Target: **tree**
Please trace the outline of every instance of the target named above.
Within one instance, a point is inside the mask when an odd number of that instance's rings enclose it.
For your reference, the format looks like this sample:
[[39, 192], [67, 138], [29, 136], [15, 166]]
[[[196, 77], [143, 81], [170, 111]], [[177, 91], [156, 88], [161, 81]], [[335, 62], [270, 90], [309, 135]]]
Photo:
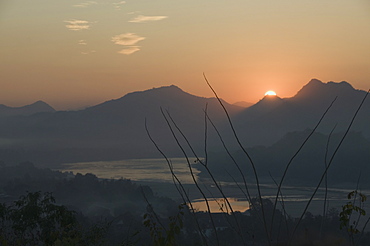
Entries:
[[[361, 217], [363, 217], [366, 215], [366, 211], [364, 209], [364, 204], [367, 198], [367, 197], [356, 189], [356, 190], [350, 192], [347, 197], [349, 201], [344, 205], [342, 207], [342, 212], [340, 212], [340, 230], [345, 228], [348, 234], [351, 244], [351, 245], [355, 245], [355, 235], [362, 233], [358, 228]], [[366, 223], [362, 231], [364, 230], [367, 224]], [[358, 204], [355, 204], [357, 200]]]
[[0, 238], [4, 241], [16, 245], [38, 245], [41, 243], [46, 245], [50, 245], [58, 239], [64, 236], [76, 228], [77, 224], [74, 211], [68, 210], [65, 206], [57, 205], [55, 204], [55, 200], [51, 193], [47, 193], [33, 192], [21, 197], [10, 206], [3, 204], [0, 205], [0, 222], [2, 226], [0, 232]]

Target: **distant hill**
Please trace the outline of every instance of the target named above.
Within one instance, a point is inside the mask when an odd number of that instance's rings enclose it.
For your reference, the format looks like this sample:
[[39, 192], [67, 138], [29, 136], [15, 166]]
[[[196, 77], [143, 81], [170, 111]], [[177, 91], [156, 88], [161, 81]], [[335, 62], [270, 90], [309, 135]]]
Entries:
[[[200, 156], [205, 157], [205, 143], [208, 151], [218, 151], [223, 149], [221, 141], [213, 126], [216, 126], [225, 144], [231, 149], [239, 149], [225, 114], [216, 98], [206, 98], [192, 95], [172, 85], [130, 93], [120, 98], [112, 100], [78, 111], [55, 111], [41, 102], [36, 104], [39, 113], [43, 107], [43, 114], [20, 113], [10, 117], [0, 117], [0, 160], [15, 164], [21, 161], [31, 161], [38, 164], [49, 165], [70, 162], [160, 157], [160, 153], [150, 141], [145, 129], [145, 121], [148, 129], [160, 148], [169, 156], [183, 156], [182, 152], [172, 134], [168, 124], [170, 124], [174, 133], [186, 151], [190, 151], [178, 128], [179, 128]], [[318, 129], [319, 133], [328, 134], [335, 126], [335, 133], [345, 130], [366, 92], [354, 89], [348, 82], [332, 82], [324, 83], [314, 78], [291, 98], [280, 98], [276, 96], [266, 96], [255, 104], [247, 108], [229, 104], [223, 101], [242, 144], [247, 147], [259, 145], [269, 146], [275, 143], [288, 133], [313, 128], [333, 100], [338, 97]], [[366, 139], [370, 139], [370, 99], [368, 99], [354, 122], [352, 130], [361, 133]], [[205, 110], [212, 121], [205, 124]], [[169, 121], [167, 122], [161, 112], [161, 108]], [[170, 115], [177, 125], [171, 122]]]
[[[37, 163], [58, 163], [79, 161], [151, 157], [160, 156], [158, 152], [150, 141], [145, 129], [145, 120], [152, 136], [169, 155], [180, 155], [181, 151], [174, 141], [173, 137], [161, 112], [161, 107], [165, 114], [169, 113], [178, 126], [196, 147], [203, 148], [205, 108], [207, 113], [216, 125], [224, 122], [226, 118], [216, 98], [207, 98], [194, 96], [173, 85], [143, 91], [130, 93], [118, 99], [108, 101], [86, 109], [77, 111], [61, 111], [50, 114], [26, 116], [0, 121], [0, 137], [12, 143], [11, 149], [17, 148], [22, 150], [29, 149], [33, 151], [27, 151], [27, 156], [21, 153], [17, 154]], [[231, 116], [240, 112], [243, 108], [223, 102]], [[13, 158], [14, 162], [19, 161]]]
[[[330, 136], [322, 133], [314, 133], [306, 144], [293, 161], [289, 169], [286, 177], [285, 184], [294, 185], [303, 185], [316, 186], [318, 183], [335, 150], [343, 136], [343, 131]], [[329, 185], [343, 188], [343, 183], [350, 184], [355, 188], [359, 175], [362, 174], [361, 187], [370, 187], [370, 181], [367, 177], [370, 172], [370, 141], [364, 138], [362, 134], [357, 132], [350, 132], [334, 157], [328, 171]], [[259, 177], [266, 182], [272, 182], [271, 175], [277, 180], [280, 179], [286, 166], [304, 141], [311, 132], [311, 128], [306, 130], [288, 133], [282, 138], [271, 146], [258, 146], [246, 148], [256, 166]], [[210, 169], [217, 180], [229, 181], [233, 181], [230, 176], [239, 181], [242, 181], [241, 175], [236, 168], [225, 151], [211, 152], [209, 156]], [[254, 180], [253, 171], [245, 155], [240, 149], [231, 153], [249, 180]], [[208, 177], [206, 172], [202, 172], [201, 177]], [[226, 171], [230, 175], [225, 175]]]
[[276, 109], [276, 108], [281, 106], [284, 102], [285, 101], [281, 98], [275, 95], [266, 95], [260, 100], [255, 104], [249, 107], [245, 112], [248, 112], [248, 117], [255, 119], [261, 116], [269, 113]]
[[[324, 83], [316, 79], [314, 79], [300, 89], [294, 97], [281, 99], [277, 97], [273, 100], [265, 100], [266, 97], [254, 105], [248, 108], [233, 118], [238, 131], [243, 133], [241, 137], [247, 146], [272, 144], [284, 136], [287, 132], [300, 131], [309, 128], [313, 128], [334, 99], [337, 98], [318, 129], [319, 132], [326, 133], [330, 132], [335, 126], [337, 131], [346, 129], [355, 111], [367, 92], [354, 89], [349, 83], [345, 82], [336, 83], [332, 82]], [[370, 130], [369, 126], [370, 122], [370, 98], [368, 98], [362, 108], [353, 126], [353, 130], [362, 132], [366, 138], [370, 138]]]
[[248, 102], [244, 101], [240, 101], [233, 104], [233, 105], [242, 107], [247, 108], [253, 105], [253, 103]]
[[31, 115], [36, 113], [47, 112], [53, 112], [56, 110], [46, 103], [42, 101], [38, 101], [32, 104], [20, 107], [11, 107], [1, 104], [0, 105], [0, 117], [16, 116], [21, 115], [26, 116]]

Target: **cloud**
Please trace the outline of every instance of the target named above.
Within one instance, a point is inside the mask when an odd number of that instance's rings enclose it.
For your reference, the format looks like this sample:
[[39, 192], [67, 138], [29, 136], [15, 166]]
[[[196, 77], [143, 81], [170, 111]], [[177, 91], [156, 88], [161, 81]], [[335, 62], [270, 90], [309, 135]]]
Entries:
[[122, 1], [114, 3], [113, 4], [115, 9], [120, 10], [121, 9], [121, 5], [126, 4], [126, 1]]
[[131, 11], [133, 12], [129, 12], [126, 14], [131, 15], [136, 14], [141, 12], [139, 11]]
[[149, 22], [162, 20], [168, 18], [168, 16], [146, 16], [140, 15], [130, 20], [129, 21], [129, 22], [134, 23], [144, 23]]
[[126, 1], [119, 1], [121, 2], [112, 3], [115, 5], [121, 5], [126, 3]]
[[140, 50], [140, 46], [128, 46], [128, 47], [117, 52], [120, 54], [129, 55]]
[[124, 34], [117, 35], [113, 37], [112, 37], [111, 41], [118, 45], [126, 46], [125, 48], [117, 52], [120, 54], [129, 55], [136, 52], [140, 50], [140, 46], [136, 46], [134, 45], [140, 41], [145, 39], [145, 37], [141, 37], [134, 33], [126, 33]]
[[145, 37], [141, 37], [137, 35], [134, 33], [127, 33], [123, 34], [117, 35], [111, 38], [112, 42], [113, 42], [118, 45], [124, 45], [129, 46], [134, 45], [138, 42], [145, 39]]
[[80, 45], [87, 45], [86, 41], [84, 40], [79, 40], [78, 43]]
[[72, 6], [74, 7], [85, 8], [91, 5], [97, 4], [97, 2], [95, 1], [87, 1], [82, 3], [74, 5]]
[[74, 20], [68, 20], [63, 22], [68, 23], [66, 26], [69, 30], [78, 31], [82, 30], [86, 30], [90, 28], [89, 22], [84, 20], [80, 20], [72, 19]]

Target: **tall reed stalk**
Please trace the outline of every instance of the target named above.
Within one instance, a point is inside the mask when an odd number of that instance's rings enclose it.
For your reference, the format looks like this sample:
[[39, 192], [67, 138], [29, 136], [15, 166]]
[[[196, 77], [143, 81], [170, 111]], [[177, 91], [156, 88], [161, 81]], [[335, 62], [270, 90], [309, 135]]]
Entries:
[[[210, 124], [216, 133], [221, 144], [242, 178], [245, 191], [238, 183], [233, 176], [229, 174], [237, 186], [243, 193], [252, 208], [260, 207], [260, 213], [257, 213], [258, 217], [263, 225], [267, 245], [274, 245], [282, 236], [280, 232], [274, 237], [273, 233], [276, 214], [278, 204], [280, 203], [283, 210], [283, 214], [279, 223], [279, 230], [283, 219], [285, 220], [286, 232], [285, 238], [287, 238], [286, 245], [292, 245], [298, 228], [302, 221], [305, 214], [323, 182], [325, 183], [325, 189], [323, 209], [323, 217], [320, 228], [320, 235], [326, 217], [328, 189], [327, 178], [328, 170], [332, 165], [334, 159], [347, 136], [352, 126], [370, 91], [367, 92], [351, 118], [351, 120], [330, 158], [328, 158], [328, 151], [330, 139], [334, 131], [335, 127], [331, 131], [327, 140], [324, 163], [325, 167], [308, 201], [304, 204], [302, 213], [291, 229], [288, 223], [289, 216], [286, 211], [283, 193], [283, 185], [287, 174], [294, 160], [302, 150], [318, 128], [337, 99], [337, 96], [324, 111], [314, 127], [300, 145], [291, 157], [285, 167], [282, 175], [278, 183], [271, 175], [271, 178], [276, 185], [276, 194], [274, 197], [270, 218], [267, 218], [266, 210], [261, 187], [260, 177], [257, 171], [256, 164], [247, 150], [241, 142], [227, 109], [218, 95], [209, 82], [205, 74], [203, 74], [205, 81], [213, 93], [225, 115], [233, 137], [246, 159], [252, 169], [257, 191], [257, 200], [253, 199], [247, 184], [246, 172], [237, 161], [229, 149], [220, 132], [208, 114], [206, 105], [204, 112], [204, 149], [205, 161], [201, 159], [186, 136], [168, 111], [161, 110], [162, 115], [173, 138], [186, 160], [189, 171], [196, 189], [199, 191], [205, 202], [209, 216], [216, 239], [216, 244], [220, 246], [220, 240], [210, 207], [209, 200], [205, 192], [199, 183], [194, 173], [189, 159], [189, 155], [185, 150], [185, 146], [189, 149], [191, 153], [209, 176], [212, 183], [220, 194], [226, 205], [225, 209], [232, 216], [234, 223], [229, 222], [230, 227], [239, 235], [243, 245], [249, 245], [244, 235], [249, 232], [243, 229], [227, 196], [212, 172], [209, 167], [208, 156], [208, 124]], [[172, 176], [175, 185], [182, 198], [190, 207], [192, 212], [196, 213], [189, 196], [174, 171], [170, 161], [162, 150], [158, 146], [151, 136], [146, 124], [146, 131], [151, 141], [166, 160]], [[198, 230], [202, 237], [204, 245], [208, 245], [208, 241], [206, 237], [202, 232], [201, 226], [195, 215], [194, 217]], [[363, 231], [370, 220], [370, 216], [365, 225]], [[219, 204], [220, 209], [223, 211], [223, 205]], [[182, 144], [179, 138], [186, 142]]]

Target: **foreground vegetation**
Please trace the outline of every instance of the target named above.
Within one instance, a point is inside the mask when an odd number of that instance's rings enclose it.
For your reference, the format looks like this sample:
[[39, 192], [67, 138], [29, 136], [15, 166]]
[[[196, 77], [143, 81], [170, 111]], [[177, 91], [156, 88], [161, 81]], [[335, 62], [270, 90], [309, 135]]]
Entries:
[[[213, 169], [209, 164], [210, 155], [207, 143], [211, 129], [217, 136], [229, 161], [222, 161], [222, 177], [229, 176], [239, 188], [250, 205], [250, 211], [254, 211], [257, 215], [255, 219], [263, 232], [262, 240], [257, 242], [263, 245], [300, 245], [301, 241], [304, 245], [328, 245], [321, 235], [329, 236], [331, 234], [323, 231], [323, 227], [328, 217], [327, 203], [328, 185], [328, 173], [344, 142], [347, 137], [356, 118], [369, 93], [367, 92], [351, 118], [345, 130], [334, 145], [333, 150], [329, 153], [329, 147], [336, 125], [333, 126], [324, 146], [323, 169], [312, 168], [320, 171], [308, 176], [314, 181], [314, 188], [307, 202], [303, 203], [301, 215], [297, 219], [293, 219], [286, 213], [285, 206], [283, 185], [287, 183], [287, 175], [295, 165], [299, 164], [298, 169], [307, 168], [314, 164], [318, 165], [317, 161], [311, 161], [300, 163], [296, 161], [298, 155], [305, 150], [307, 144], [312, 137], [335, 102], [337, 97], [331, 102], [313, 127], [300, 142], [293, 147], [293, 152], [281, 169], [276, 179], [269, 171], [271, 167], [269, 163], [263, 172], [268, 172], [272, 181], [276, 184], [276, 195], [271, 200], [271, 207], [263, 196], [261, 189], [261, 172], [249, 150], [244, 147], [241, 141], [225, 106], [205, 77], [207, 83], [217, 99], [226, 116], [232, 137], [238, 146], [241, 158], [236, 158], [235, 153], [230, 150], [224, 136], [220, 133], [207, 112], [207, 105], [204, 110], [204, 150], [201, 155], [197, 154], [193, 145], [173, 118], [168, 110], [161, 109], [162, 114], [173, 137], [174, 142], [182, 152], [188, 163], [189, 170], [195, 185], [205, 201], [210, 220], [215, 237], [215, 242], [210, 245], [221, 245], [221, 239], [215, 218], [211, 213], [209, 202], [209, 192], [206, 188], [201, 186], [192, 171], [192, 167], [188, 156], [195, 156], [197, 162], [202, 169], [202, 173], [211, 181], [213, 186], [217, 188], [218, 194], [225, 201], [219, 208], [231, 214], [232, 219], [229, 223], [230, 227], [234, 229], [236, 236], [233, 243], [239, 238], [241, 245], [255, 244], [254, 233], [249, 231], [239, 221], [232, 205]], [[340, 229], [345, 229], [348, 237], [348, 241], [341, 238], [331, 240], [332, 245], [351, 245], [364, 244], [361, 240], [369, 219], [367, 219], [362, 230], [358, 229], [361, 219], [367, 214], [363, 207], [367, 197], [358, 190], [360, 179], [358, 177], [356, 189], [348, 194], [348, 199], [354, 199], [343, 206], [339, 215]], [[314, 242], [314, 236], [307, 237], [307, 228], [305, 228], [305, 240], [301, 240], [303, 223], [308, 214], [308, 210], [317, 193], [320, 188], [325, 189], [325, 196], [323, 204], [323, 212], [319, 231], [322, 238]], [[167, 161], [173, 177], [173, 181], [182, 197], [184, 203], [190, 204], [190, 210], [195, 213], [194, 209], [186, 191], [174, 172], [171, 162], [156, 140], [151, 135], [150, 130], [146, 124], [147, 133], [152, 142]], [[207, 245], [207, 239], [202, 233], [201, 226], [197, 223], [199, 234], [203, 236], [203, 243]], [[257, 190], [256, 194], [251, 194], [250, 183], [255, 185]], [[236, 172], [231, 174], [227, 171], [230, 165], [234, 166]], [[282, 231], [281, 223], [285, 225], [286, 230]], [[241, 181], [240, 185], [237, 181], [236, 174]], [[248, 235], [252, 235], [253, 240], [249, 240]], [[350, 166], [349, 174], [354, 166]], [[249, 170], [244, 167], [249, 164]], [[205, 158], [198, 157], [203, 155]]]
[[[252, 198], [250, 210], [243, 212], [223, 213], [193, 212], [189, 206], [174, 201], [168, 198], [156, 196], [149, 187], [142, 187], [128, 180], [100, 180], [92, 174], [82, 175], [74, 175], [34, 167], [31, 163], [24, 163], [17, 166], [0, 168], [1, 177], [0, 238], [1, 245], [264, 245], [268, 244], [260, 217], [262, 206], [257, 198]], [[304, 217], [291, 245], [350, 245], [351, 239], [348, 233], [356, 231], [346, 219], [357, 218], [357, 212], [361, 212], [358, 198], [353, 202], [354, 196], [361, 197], [353, 192], [350, 201], [342, 205], [345, 210], [329, 209], [325, 217], [307, 212]], [[275, 209], [276, 221], [273, 232], [276, 239], [271, 245], [286, 245], [289, 235], [298, 219], [287, 215], [283, 211]], [[370, 245], [370, 232], [362, 233], [362, 226], [360, 231], [353, 233], [353, 239], [360, 245]], [[263, 207], [266, 216], [271, 216], [274, 210], [272, 200], [263, 199]], [[344, 210], [348, 217], [340, 215]], [[96, 204], [100, 204], [99, 210]]]

